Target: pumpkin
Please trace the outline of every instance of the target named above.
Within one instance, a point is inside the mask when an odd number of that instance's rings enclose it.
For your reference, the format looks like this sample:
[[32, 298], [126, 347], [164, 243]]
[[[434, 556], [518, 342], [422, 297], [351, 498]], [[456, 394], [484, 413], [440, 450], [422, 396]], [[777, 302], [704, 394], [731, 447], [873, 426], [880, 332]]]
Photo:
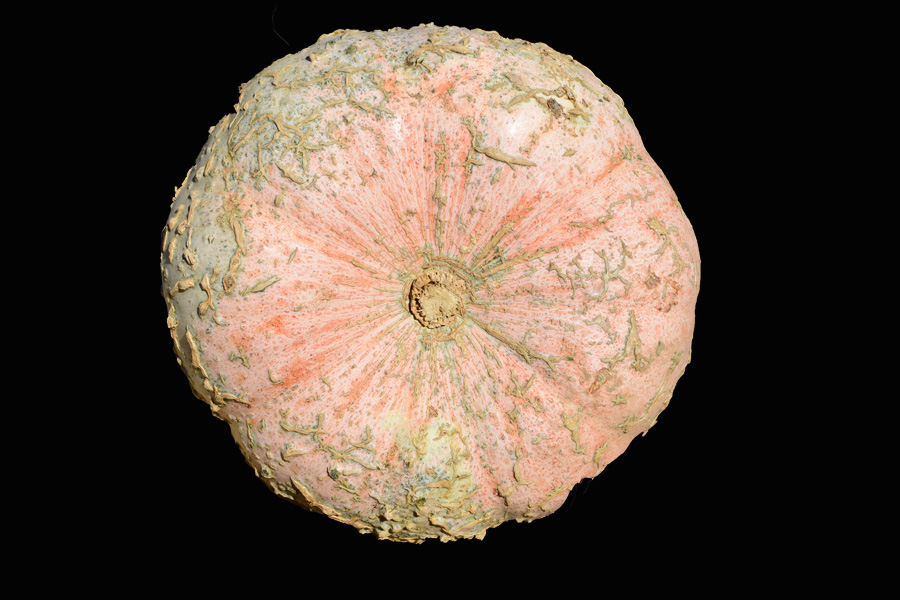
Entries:
[[175, 197], [161, 237], [162, 290], [176, 357], [194, 392], [229, 427], [248, 464], [275, 494], [380, 538], [411, 542], [479, 537], [506, 520], [529, 521], [552, 514], [580, 480], [594, 477], [655, 423], [689, 361], [701, 266], [694, 232], [666, 178], [648, 154], [622, 100], [585, 67], [548, 47], [477, 30], [426, 25], [407, 30], [334, 32], [298, 54], [283, 57], [242, 87], [235, 111], [217, 123]]

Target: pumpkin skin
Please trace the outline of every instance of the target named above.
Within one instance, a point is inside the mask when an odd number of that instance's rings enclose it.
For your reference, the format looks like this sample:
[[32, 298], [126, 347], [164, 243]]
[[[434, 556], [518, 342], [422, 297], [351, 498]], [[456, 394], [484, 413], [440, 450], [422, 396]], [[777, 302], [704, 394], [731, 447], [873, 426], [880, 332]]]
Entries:
[[583, 66], [545, 46], [477, 30], [428, 26], [384, 32], [336, 31], [299, 53], [279, 60], [242, 87], [236, 110], [210, 129], [209, 140], [177, 192], [162, 237], [162, 290], [176, 356], [194, 391], [230, 428], [248, 463], [272, 491], [302, 506], [385, 539], [414, 542], [479, 537], [506, 520], [530, 521], [556, 511], [577, 481], [595, 476], [655, 423], [689, 361], [701, 265], [694, 232], [666, 178], [647, 153], [620, 98]]

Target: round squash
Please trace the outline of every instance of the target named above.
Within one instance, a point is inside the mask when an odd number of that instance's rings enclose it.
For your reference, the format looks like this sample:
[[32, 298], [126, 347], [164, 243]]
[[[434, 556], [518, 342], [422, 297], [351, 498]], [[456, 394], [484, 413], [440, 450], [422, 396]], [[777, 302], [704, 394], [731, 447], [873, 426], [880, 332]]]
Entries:
[[195, 394], [228, 424], [248, 463], [275, 494], [384, 539], [415, 542], [478, 537], [507, 520], [529, 521], [553, 513], [578, 481], [595, 476], [656, 421], [688, 363], [700, 274], [699, 254], [693, 230], [660, 168], [651, 160], [620, 98], [581, 64], [546, 47], [484, 31], [429, 26], [383, 32], [336, 31], [305, 50], [277, 61], [241, 88], [235, 112], [219, 121], [176, 195], [162, 235], [161, 272], [175, 354]]

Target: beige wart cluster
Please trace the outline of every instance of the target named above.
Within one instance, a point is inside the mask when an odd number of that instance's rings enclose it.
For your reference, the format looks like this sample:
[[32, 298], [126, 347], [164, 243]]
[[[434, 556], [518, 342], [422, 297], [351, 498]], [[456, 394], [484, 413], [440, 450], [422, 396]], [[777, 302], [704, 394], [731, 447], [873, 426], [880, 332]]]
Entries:
[[665, 177], [648, 155], [620, 98], [583, 66], [543, 45], [503, 38], [495, 33], [431, 25], [385, 32], [337, 31], [300, 53], [280, 59], [242, 87], [235, 111], [211, 128], [208, 141], [176, 194], [162, 236], [161, 279], [176, 356], [194, 391], [230, 428], [248, 463], [274, 493], [368, 533], [394, 540], [478, 538], [506, 520], [530, 521], [557, 510], [575, 483], [595, 476], [658, 419], [689, 359], [701, 265], [694, 233]]

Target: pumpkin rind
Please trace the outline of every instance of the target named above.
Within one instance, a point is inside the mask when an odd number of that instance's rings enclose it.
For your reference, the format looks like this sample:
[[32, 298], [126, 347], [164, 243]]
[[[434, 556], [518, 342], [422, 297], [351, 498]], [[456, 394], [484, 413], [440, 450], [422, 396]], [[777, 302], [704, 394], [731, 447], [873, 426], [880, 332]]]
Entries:
[[210, 137], [175, 196], [162, 237], [161, 271], [175, 353], [196, 395], [228, 424], [249, 465], [274, 493], [382, 538], [415, 542], [477, 537], [507, 520], [529, 521], [554, 512], [577, 481], [595, 476], [657, 420], [689, 360], [701, 266], [694, 232], [665, 177], [647, 153], [620, 98], [583, 66], [541, 44], [503, 38], [495, 33], [432, 25], [386, 32], [337, 31], [300, 53], [280, 59], [242, 87], [236, 110], [210, 129]]

